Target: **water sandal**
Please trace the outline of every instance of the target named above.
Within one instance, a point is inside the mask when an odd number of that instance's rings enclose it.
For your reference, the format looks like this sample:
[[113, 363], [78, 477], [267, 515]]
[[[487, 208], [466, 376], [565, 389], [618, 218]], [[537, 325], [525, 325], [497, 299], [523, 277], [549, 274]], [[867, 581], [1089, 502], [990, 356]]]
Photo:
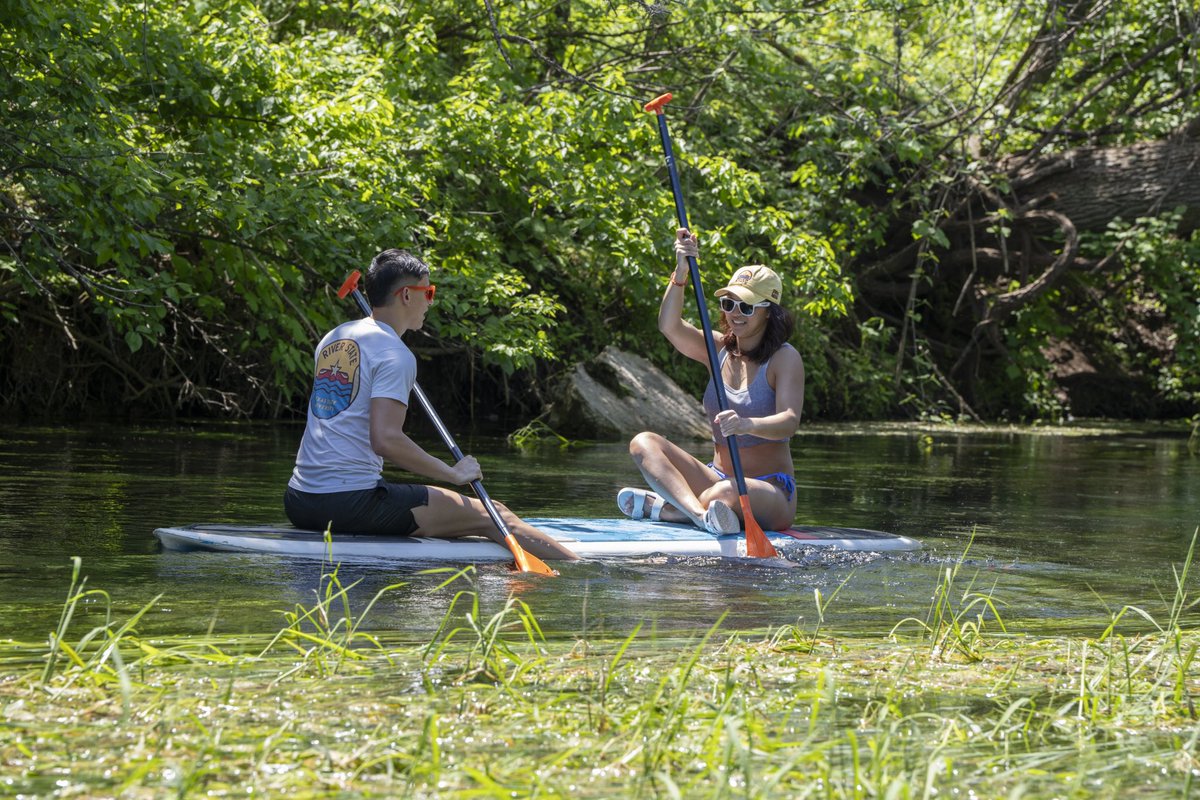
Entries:
[[703, 520], [705, 530], [714, 535], [719, 535], [737, 533], [741, 531], [741, 523], [733, 509], [723, 501], [718, 499], [712, 501], [705, 512]]
[[[654, 521], [659, 521], [662, 510], [666, 504], [664, 500], [652, 492], [646, 490], [630, 487], [625, 487], [618, 492], [617, 499], [618, 508], [627, 516], [634, 520], [647, 519]], [[647, 509], [647, 501], [649, 501], [649, 506]]]

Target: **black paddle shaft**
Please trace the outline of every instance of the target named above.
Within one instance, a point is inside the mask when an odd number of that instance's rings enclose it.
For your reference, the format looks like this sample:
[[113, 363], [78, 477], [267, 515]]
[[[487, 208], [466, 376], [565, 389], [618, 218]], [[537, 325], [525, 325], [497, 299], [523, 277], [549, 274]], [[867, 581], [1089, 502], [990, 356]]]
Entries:
[[[435, 410], [432, 404], [418, 384], [414, 382], [413, 391], [422, 407], [433, 423], [456, 463], [464, 458], [464, 454], [458, 446], [452, 435]], [[511, 531], [495, 506], [480, 480], [476, 478], [470, 484], [500, 533], [506, 538], [511, 535]], [[354, 288], [352, 293], [362, 312], [367, 316], [371, 316], [372, 310], [367, 300], [358, 288]]]
[[[729, 409], [720, 364], [705, 300], [697, 259], [688, 255], [689, 271], [705, 339], [712, 378], [720, 412]], [[665, 115], [660, 112], [656, 116], [680, 227], [690, 230]], [[745, 498], [747, 492], [736, 436], [726, 436], [738, 493]]]

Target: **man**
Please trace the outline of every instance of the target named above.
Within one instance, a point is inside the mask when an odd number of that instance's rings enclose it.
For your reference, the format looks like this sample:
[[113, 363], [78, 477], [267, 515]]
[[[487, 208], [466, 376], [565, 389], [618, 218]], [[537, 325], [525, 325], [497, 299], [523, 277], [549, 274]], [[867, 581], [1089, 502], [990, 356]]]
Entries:
[[[496, 529], [481, 501], [438, 486], [391, 483], [381, 477], [384, 460], [409, 472], [455, 485], [465, 485], [483, 477], [476, 458], [468, 455], [452, 466], [426, 452], [403, 432], [411, 391], [416, 382], [416, 358], [400, 338], [407, 331], [420, 329], [436, 294], [427, 264], [406, 251], [390, 249], [375, 256], [365, 275], [365, 290], [373, 311], [370, 317], [344, 323], [324, 336], [315, 351], [315, 376], [305, 430], [285, 496], [285, 510], [291, 522], [299, 528], [388, 535], [415, 535], [446, 538], [488, 534]], [[519, 519], [500, 503], [495, 504], [522, 548], [543, 559], [575, 559], [575, 555], [548, 535]]]

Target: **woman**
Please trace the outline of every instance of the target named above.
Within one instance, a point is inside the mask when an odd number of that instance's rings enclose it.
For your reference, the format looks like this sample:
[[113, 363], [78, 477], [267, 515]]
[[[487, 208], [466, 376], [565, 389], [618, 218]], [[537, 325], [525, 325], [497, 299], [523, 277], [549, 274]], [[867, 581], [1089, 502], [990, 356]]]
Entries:
[[[795, 327], [791, 314], [781, 305], [782, 281], [766, 266], [747, 266], [736, 270], [728, 285], [716, 292], [721, 307], [720, 332], [715, 338], [729, 409], [718, 413], [716, 390], [711, 377], [704, 398], [705, 411], [712, 423], [714, 454], [707, 465], [659, 434], [643, 431], [630, 442], [630, 452], [653, 492], [628, 487], [618, 492], [618, 508], [632, 518], [691, 523], [714, 534], [733, 533], [742, 529], [742, 513], [726, 437], [735, 435], [754, 517], [764, 530], [786, 529], [792, 524], [796, 509], [794, 470], [789, 441], [799, 425], [804, 397], [804, 368], [801, 356], [787, 341]], [[661, 302], [657, 326], [681, 354], [708, 366], [708, 358], [704, 332], [682, 319], [689, 270], [687, 256], [698, 257], [697, 240], [684, 228], [676, 231], [676, 267]]]

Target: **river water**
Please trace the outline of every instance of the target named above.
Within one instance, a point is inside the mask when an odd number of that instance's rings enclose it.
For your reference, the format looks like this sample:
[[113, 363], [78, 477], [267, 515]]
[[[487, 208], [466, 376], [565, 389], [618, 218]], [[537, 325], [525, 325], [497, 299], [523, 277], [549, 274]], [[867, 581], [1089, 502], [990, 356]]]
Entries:
[[[937, 584], [947, 569], [963, 559], [957, 587], [991, 595], [1006, 626], [1022, 632], [1099, 633], [1112, 613], [1131, 603], [1164, 620], [1175, 589], [1174, 569], [1181, 567], [1200, 519], [1200, 457], [1188, 453], [1186, 424], [1153, 428], [1095, 424], [1064, 429], [922, 427], [914, 425], [806, 426], [795, 440], [800, 522], [886, 530], [922, 540], [923, 551], [904, 554], [801, 554], [792, 568], [735, 560], [654, 557], [564, 565], [558, 579], [521, 579], [499, 564], [481, 565], [473, 575], [486, 612], [515, 592], [528, 602], [549, 636], [624, 635], [640, 620], [660, 631], [703, 630], [727, 612], [726, 629], [817, 624], [817, 597], [825, 605], [825, 627], [877, 636], [908, 617], [925, 619]], [[281, 494], [303, 428], [293, 424], [248, 425], [193, 424], [168, 427], [0, 427], [0, 636], [37, 641], [54, 628], [70, 581], [72, 555], [81, 557], [88, 588], [105, 590], [119, 619], [162, 595], [138, 628], [144, 634], [273, 632], [283, 625], [282, 613], [314, 602], [322, 564], [284, 557], [161, 552], [153, 528], [197, 521], [282, 522]], [[489, 492], [524, 516], [616, 517], [615, 495], [620, 487], [641, 483], [622, 443], [517, 451], [498, 436], [460, 436], [460, 446], [481, 459]], [[455, 589], [437, 588], [447, 575], [423, 573], [430, 565], [386, 563], [342, 565], [339, 576], [360, 608], [385, 585], [403, 582], [372, 610], [366, 628], [422, 639], [438, 626]], [[97, 594], [85, 613], [100, 620], [106, 603]], [[433, 433], [417, 434], [432, 452], [442, 452]]]

